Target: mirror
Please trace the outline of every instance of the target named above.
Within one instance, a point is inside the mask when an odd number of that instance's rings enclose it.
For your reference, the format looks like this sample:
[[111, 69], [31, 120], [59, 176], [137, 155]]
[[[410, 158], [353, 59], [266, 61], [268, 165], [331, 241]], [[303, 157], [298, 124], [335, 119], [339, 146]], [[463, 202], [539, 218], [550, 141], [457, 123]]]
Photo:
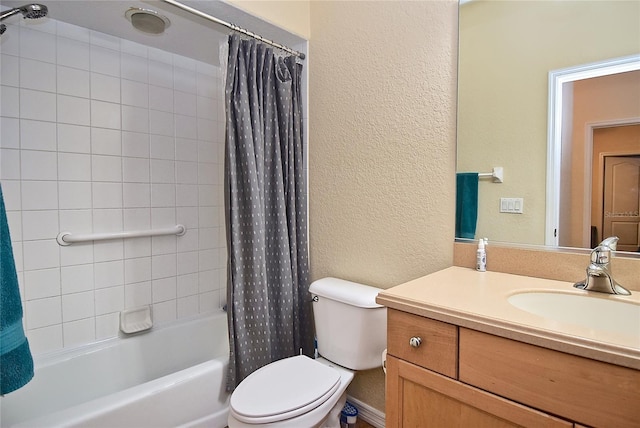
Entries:
[[[612, 80], [620, 73], [577, 81], [578, 72], [562, 86], [563, 98], [555, 126], [549, 117], [554, 101], [550, 95], [550, 73], [566, 70], [579, 70], [587, 65], [640, 54], [640, 1], [461, 1], [459, 21], [458, 138], [457, 171], [487, 173], [495, 167], [503, 167], [503, 183], [483, 178], [478, 182], [478, 217], [475, 237], [487, 237], [492, 241], [539, 245], [556, 245], [586, 248], [591, 247], [591, 212], [583, 206], [598, 198], [583, 196], [590, 193], [591, 168], [585, 167], [594, 154], [584, 148], [586, 132], [568, 139], [578, 117], [584, 118], [584, 114], [570, 107], [585, 107], [585, 99], [577, 95], [596, 91], [595, 80], [602, 86], [602, 79]], [[587, 130], [640, 122], [640, 71], [624, 71], [626, 89], [619, 91], [631, 105], [630, 109], [604, 117], [589, 116], [580, 126]], [[522, 214], [500, 213], [500, 198], [522, 198]], [[555, 138], [549, 127], [559, 132], [555, 139], [564, 141], [548, 156], [548, 142]], [[605, 105], [621, 105], [620, 101], [597, 98], [595, 105], [602, 110]], [[572, 161], [569, 153], [582, 155], [581, 166]]]

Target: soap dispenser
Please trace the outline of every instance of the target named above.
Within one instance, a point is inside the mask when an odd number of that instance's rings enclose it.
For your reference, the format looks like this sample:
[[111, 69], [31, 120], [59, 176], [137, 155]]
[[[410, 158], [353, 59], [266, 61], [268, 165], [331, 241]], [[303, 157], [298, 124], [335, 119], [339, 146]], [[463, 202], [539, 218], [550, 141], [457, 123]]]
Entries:
[[480, 238], [478, 241], [478, 247], [476, 257], [476, 270], [480, 272], [486, 272], [486, 252], [485, 247], [487, 239], [485, 238]]

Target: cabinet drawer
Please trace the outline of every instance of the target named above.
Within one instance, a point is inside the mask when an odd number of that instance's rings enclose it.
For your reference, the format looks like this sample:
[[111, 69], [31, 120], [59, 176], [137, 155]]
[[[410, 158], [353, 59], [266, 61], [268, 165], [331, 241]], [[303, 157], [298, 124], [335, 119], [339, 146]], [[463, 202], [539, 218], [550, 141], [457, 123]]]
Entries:
[[460, 328], [460, 357], [459, 377], [461, 381], [535, 408], [571, 419], [581, 424], [606, 427], [637, 427], [640, 420], [640, 371], [588, 359], [471, 330]]
[[[453, 325], [392, 309], [388, 309], [387, 338], [388, 353], [392, 355], [420, 366], [453, 378], [457, 378], [457, 354], [458, 328]], [[416, 347], [411, 346], [410, 341], [414, 337], [420, 339], [421, 343]]]

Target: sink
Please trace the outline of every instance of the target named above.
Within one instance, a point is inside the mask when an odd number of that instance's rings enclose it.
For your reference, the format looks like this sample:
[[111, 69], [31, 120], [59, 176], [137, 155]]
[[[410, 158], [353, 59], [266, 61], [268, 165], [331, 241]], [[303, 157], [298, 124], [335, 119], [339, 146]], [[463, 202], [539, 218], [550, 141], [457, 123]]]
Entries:
[[519, 309], [560, 323], [577, 325], [590, 329], [615, 334], [619, 334], [636, 338], [640, 337], [640, 304], [633, 302], [626, 302], [616, 298], [610, 298], [592, 295], [585, 295], [551, 292], [523, 292], [508, 296], [508, 302]]

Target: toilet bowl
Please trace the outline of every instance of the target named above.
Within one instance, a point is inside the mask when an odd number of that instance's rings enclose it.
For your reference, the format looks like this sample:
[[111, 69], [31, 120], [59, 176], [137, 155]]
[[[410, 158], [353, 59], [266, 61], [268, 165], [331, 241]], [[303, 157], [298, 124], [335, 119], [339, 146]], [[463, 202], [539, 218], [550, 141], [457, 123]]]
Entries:
[[346, 390], [354, 376], [354, 372], [334, 364], [322, 358], [312, 359], [305, 356], [295, 356], [272, 363], [256, 371], [241, 383], [231, 397], [228, 423], [230, 428], [269, 427], [296, 428], [339, 427], [338, 421], [339, 415], [346, 401]]
[[354, 376], [354, 371], [371, 369], [381, 366], [380, 354], [386, 347], [386, 309], [374, 301], [381, 289], [335, 278], [325, 278], [312, 283], [309, 290], [313, 297], [314, 320], [320, 358], [314, 359], [301, 355], [291, 357], [273, 362], [257, 370], [245, 378], [237, 387], [231, 396], [228, 422], [229, 428], [256, 428], [260, 427], [275, 428], [340, 428], [339, 417], [346, 401], [346, 390]]

